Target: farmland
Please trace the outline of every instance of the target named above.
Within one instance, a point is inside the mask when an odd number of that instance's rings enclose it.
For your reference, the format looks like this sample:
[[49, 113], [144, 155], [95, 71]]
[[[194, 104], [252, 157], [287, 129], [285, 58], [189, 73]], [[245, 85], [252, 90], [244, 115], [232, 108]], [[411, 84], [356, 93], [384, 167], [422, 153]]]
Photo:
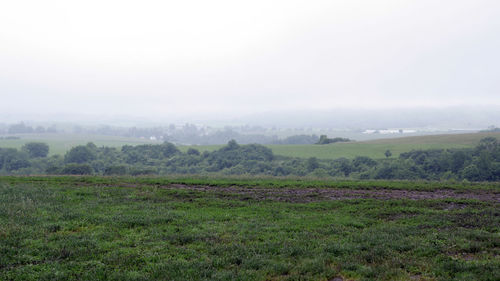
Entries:
[[89, 142], [92, 142], [98, 146], [120, 147], [124, 145], [134, 145], [154, 143], [145, 139], [98, 135], [90, 135], [68, 134], [58, 133], [56, 134], [26, 134], [20, 135], [20, 139], [0, 139], [0, 148], [21, 148], [24, 144], [35, 141], [38, 142], [43, 142], [48, 144], [50, 148], [49, 155], [55, 155], [57, 154], [62, 155], [75, 146], [80, 145], [84, 145]]
[[248, 178], [210, 178], [90, 177], [0, 177], [0, 280], [334, 280], [444, 280], [498, 280], [500, 276], [500, 213], [500, 192], [498, 183], [473, 183], [390, 181], [344, 181], [338, 182], [304, 179]]
[[385, 139], [361, 142], [341, 143], [336, 143], [325, 145], [269, 145], [275, 154], [290, 157], [299, 157], [304, 158], [311, 157], [315, 157], [319, 159], [334, 159], [344, 157], [350, 159], [360, 156], [364, 156], [376, 159], [385, 158], [384, 153], [387, 149], [392, 152], [392, 157], [398, 157], [400, 153], [420, 149], [424, 150], [431, 149], [469, 148], [477, 144], [481, 138], [492, 136], [500, 139], [500, 133], [478, 133], [476, 134], [461, 134], [437, 135], [410, 137]]
[[[271, 148], [274, 154], [287, 157], [297, 157], [304, 158], [315, 157], [319, 159], [334, 159], [344, 157], [350, 159], [360, 156], [365, 156], [376, 159], [385, 158], [384, 153], [387, 150], [391, 150], [393, 158], [398, 157], [400, 153], [406, 152], [416, 149], [430, 149], [471, 148], [475, 146], [481, 138], [492, 136], [500, 140], [500, 133], [474, 133], [470, 134], [455, 134], [422, 136], [386, 139], [359, 142], [341, 143], [336, 143], [325, 145], [265, 145]], [[84, 145], [89, 142], [93, 142], [98, 146], [102, 146], [115, 147], [119, 148], [124, 145], [134, 145], [159, 143], [145, 139], [121, 137], [94, 135], [60, 134], [46, 134], [37, 135], [33, 134], [24, 136], [20, 139], [0, 139], [0, 147], [20, 148], [25, 144], [32, 141], [39, 141], [47, 143], [50, 147], [50, 155], [58, 154], [62, 155], [76, 145]], [[193, 146], [179, 145], [179, 149], [184, 152], [191, 148], [195, 148], [201, 151], [213, 151], [222, 147], [224, 145], [197, 145]]]

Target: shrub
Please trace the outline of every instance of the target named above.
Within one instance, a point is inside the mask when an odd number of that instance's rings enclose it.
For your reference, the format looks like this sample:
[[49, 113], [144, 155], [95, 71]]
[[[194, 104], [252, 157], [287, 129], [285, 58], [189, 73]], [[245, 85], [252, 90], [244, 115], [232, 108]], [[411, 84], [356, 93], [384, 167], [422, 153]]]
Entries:
[[41, 157], [45, 157], [47, 156], [49, 151], [49, 147], [46, 143], [38, 142], [29, 142], [31, 143], [26, 143], [22, 148], [22, 150], [28, 153], [28, 155], [32, 158]]
[[67, 165], [61, 170], [61, 174], [74, 175], [89, 175], [93, 173], [93, 170], [91, 166], [87, 164], [78, 164], [72, 163]]

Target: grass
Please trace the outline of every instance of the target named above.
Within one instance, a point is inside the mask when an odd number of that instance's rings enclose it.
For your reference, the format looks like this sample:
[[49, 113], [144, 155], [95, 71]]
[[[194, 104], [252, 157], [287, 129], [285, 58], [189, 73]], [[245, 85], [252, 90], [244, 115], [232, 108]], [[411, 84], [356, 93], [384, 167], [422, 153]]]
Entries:
[[114, 136], [94, 135], [64, 134], [28, 134], [26, 135], [20, 135], [21, 139], [0, 139], [0, 147], [5, 148], [15, 148], [19, 149], [26, 143], [35, 141], [38, 142], [45, 142], [50, 146], [49, 154], [52, 155], [58, 154], [63, 155], [74, 146], [87, 144], [88, 142], [92, 142], [99, 146], [118, 147], [118, 148], [124, 145], [133, 145], [157, 143], [144, 139], [121, 137]]
[[[337, 143], [325, 145], [265, 145], [271, 148], [274, 154], [279, 156], [304, 158], [315, 157], [319, 159], [335, 159], [343, 157], [350, 159], [360, 156], [366, 156], [375, 159], [385, 158], [384, 154], [386, 150], [390, 150], [393, 158], [398, 157], [401, 153], [419, 149], [425, 150], [428, 149], [449, 149], [472, 148], [484, 137], [492, 136], [500, 139], [500, 133], [474, 133], [470, 134], [457, 134], [437, 135], [382, 139], [370, 141], [343, 143]], [[180, 149], [185, 152], [189, 147], [193, 147], [203, 151], [212, 151], [221, 147], [221, 145], [214, 145], [210, 146], [181, 146]]]
[[476, 190], [491, 191], [500, 193], [500, 184], [497, 182], [485, 182], [425, 181], [389, 180], [338, 180], [334, 181], [314, 178], [300, 177], [284, 177], [246, 176], [227, 176], [223, 177], [219, 176], [181, 175], [172, 175], [168, 177], [144, 176], [140, 177], [126, 176], [119, 177], [115, 176], [108, 177], [106, 176], [2, 176], [0, 182], [11, 184], [28, 183], [36, 185], [49, 185], [53, 186], [76, 185], [111, 186], [126, 186], [131, 184], [156, 187], [177, 184], [204, 186], [229, 187], [234, 186], [249, 188], [267, 187], [278, 188], [326, 188], [349, 189], [388, 189], [422, 191], [431, 191], [436, 189], [463, 190]]
[[[498, 202], [482, 202], [471, 200], [381, 200], [365, 199], [328, 201], [309, 203], [291, 203], [249, 199], [236, 194], [161, 188], [157, 185], [182, 181], [186, 183], [188, 179], [78, 177], [0, 177], [0, 280], [329, 280], [339, 276], [352, 280], [498, 280], [500, 276], [500, 210]], [[241, 179], [194, 179], [200, 184], [234, 184], [246, 181]], [[280, 188], [293, 184], [291, 180]], [[410, 190], [413, 183], [405, 182]], [[376, 189], [377, 182], [369, 182]], [[390, 182], [379, 182], [383, 187]], [[482, 189], [481, 185], [470, 185]]]
[[366, 156], [374, 159], [385, 158], [384, 154], [386, 150], [390, 150], [393, 158], [404, 152], [420, 149], [424, 150], [429, 149], [473, 148], [484, 137], [492, 136], [500, 139], [500, 133], [476, 133], [472, 134], [457, 134], [439, 135], [421, 136], [398, 138], [384, 139], [369, 141], [345, 143], [337, 143], [325, 145], [269, 145], [275, 154], [283, 156], [304, 158], [315, 157], [319, 159], [334, 159], [343, 157], [351, 159], [357, 156]]
[[[473, 148], [483, 137], [492, 136], [500, 139], [500, 133], [473, 133], [471, 134], [459, 134], [437, 135], [384, 139], [371, 141], [344, 143], [337, 143], [326, 145], [265, 145], [271, 148], [274, 154], [279, 156], [304, 158], [315, 157], [319, 159], [335, 159], [343, 157], [351, 159], [357, 156], [365, 156], [376, 159], [385, 158], [384, 154], [386, 150], [390, 150], [393, 158], [398, 157], [400, 153], [406, 152], [416, 149], [440, 149], [463, 148]], [[87, 136], [83, 135], [47, 134], [43, 135], [28, 135], [18, 140], [12, 140], [0, 139], [0, 147], [6, 147], [19, 148], [26, 143], [32, 141], [39, 141], [46, 142], [50, 147], [50, 154], [63, 154], [72, 147], [90, 142], [94, 142], [98, 146], [120, 147], [127, 144], [132, 145], [158, 143], [143, 139], [95, 135]], [[178, 146], [181, 151], [186, 152], [190, 147], [195, 148], [201, 151], [212, 151], [218, 149], [224, 145], [207, 145], [185, 146]]]

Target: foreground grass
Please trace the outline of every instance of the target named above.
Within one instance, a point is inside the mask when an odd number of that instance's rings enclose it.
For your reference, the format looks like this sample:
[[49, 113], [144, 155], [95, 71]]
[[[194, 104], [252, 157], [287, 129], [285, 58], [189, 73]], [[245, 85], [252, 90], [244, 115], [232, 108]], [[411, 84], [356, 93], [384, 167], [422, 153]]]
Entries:
[[[354, 280], [498, 280], [500, 276], [500, 210], [498, 202], [482, 202], [471, 200], [381, 200], [365, 199], [329, 201], [310, 203], [291, 203], [253, 200], [237, 194], [161, 188], [159, 184], [183, 181], [150, 178], [54, 177], [0, 177], [0, 280], [328, 280], [338, 276]], [[236, 179], [220, 179], [221, 184], [235, 183]], [[217, 183], [214, 178], [203, 183]]]
[[476, 190], [491, 191], [496, 193], [500, 193], [500, 183], [496, 182], [440, 181], [378, 180], [334, 180], [317, 178], [299, 177], [247, 176], [232, 176], [208, 175], [204, 176], [200, 175], [172, 175], [168, 177], [151, 176], [53, 176], [41, 175], [43, 176], [0, 176], [0, 182], [11, 184], [16, 184], [27, 183], [35, 185], [41, 184], [55, 186], [80, 185], [95, 186], [132, 186], [144, 185], [158, 187], [174, 184], [226, 187], [237, 186], [251, 188], [265, 187], [280, 188], [329, 188], [352, 189], [387, 189], [431, 191], [437, 189], [464, 190]]

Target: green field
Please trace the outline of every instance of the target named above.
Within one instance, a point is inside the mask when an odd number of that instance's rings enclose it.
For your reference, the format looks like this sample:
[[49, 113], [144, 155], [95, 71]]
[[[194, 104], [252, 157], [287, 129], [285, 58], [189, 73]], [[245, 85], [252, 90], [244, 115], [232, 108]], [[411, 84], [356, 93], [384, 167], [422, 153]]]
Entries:
[[[424, 150], [429, 149], [471, 148], [473, 148], [482, 138], [492, 136], [500, 139], [500, 133], [476, 133], [472, 134], [460, 134], [438, 135], [423, 136], [383, 139], [371, 141], [344, 143], [336, 143], [325, 145], [265, 145], [271, 149], [275, 155], [304, 158], [315, 157], [319, 159], [335, 159], [343, 157], [351, 159], [357, 156], [366, 156], [374, 159], [385, 158], [384, 154], [386, 150], [390, 150], [393, 157], [398, 157], [400, 153], [420, 149]], [[193, 146], [201, 151], [205, 150], [212, 151], [222, 146]], [[187, 151], [188, 147], [181, 147], [181, 150]]]
[[[275, 155], [290, 157], [297, 157], [304, 158], [315, 157], [319, 159], [334, 159], [343, 157], [351, 159], [357, 156], [367, 156], [374, 159], [383, 158], [386, 150], [392, 151], [392, 157], [398, 157], [400, 153], [410, 151], [413, 149], [438, 149], [461, 148], [472, 148], [484, 137], [492, 136], [500, 139], [500, 133], [475, 133], [471, 134], [455, 134], [422, 136], [398, 138], [384, 139], [360, 142], [344, 143], [337, 143], [325, 145], [265, 145], [271, 148]], [[98, 146], [120, 147], [124, 145], [152, 144], [161, 142], [155, 142], [143, 139], [94, 135], [50, 134], [44, 135], [28, 135], [22, 136], [22, 139], [14, 140], [0, 139], [0, 147], [6, 147], [19, 148], [26, 143], [32, 141], [39, 141], [46, 142], [50, 147], [50, 154], [63, 154], [72, 147], [90, 142], [94, 142]], [[224, 145], [207, 145], [185, 146], [180, 145], [179, 149], [185, 152], [191, 147], [195, 148], [201, 151], [213, 151]]]
[[44, 142], [48, 144], [50, 148], [49, 154], [51, 155], [58, 154], [63, 155], [74, 146], [87, 144], [88, 142], [92, 142], [99, 146], [120, 147], [124, 145], [132, 145], [145, 144], [158, 143], [160, 142], [155, 142], [144, 139], [121, 137], [114, 136], [92, 135], [66, 134], [27, 134], [23, 135], [19, 135], [22, 139], [0, 139], [0, 147], [5, 148], [20, 148], [25, 144], [33, 141], [40, 142]]
[[[500, 188], [498, 184], [463, 184], [423, 182], [335, 182], [258, 179], [201, 179], [70, 177], [0, 177], [0, 280], [334, 280], [443, 280], [500, 280]], [[328, 194], [338, 194], [331, 199]]]

